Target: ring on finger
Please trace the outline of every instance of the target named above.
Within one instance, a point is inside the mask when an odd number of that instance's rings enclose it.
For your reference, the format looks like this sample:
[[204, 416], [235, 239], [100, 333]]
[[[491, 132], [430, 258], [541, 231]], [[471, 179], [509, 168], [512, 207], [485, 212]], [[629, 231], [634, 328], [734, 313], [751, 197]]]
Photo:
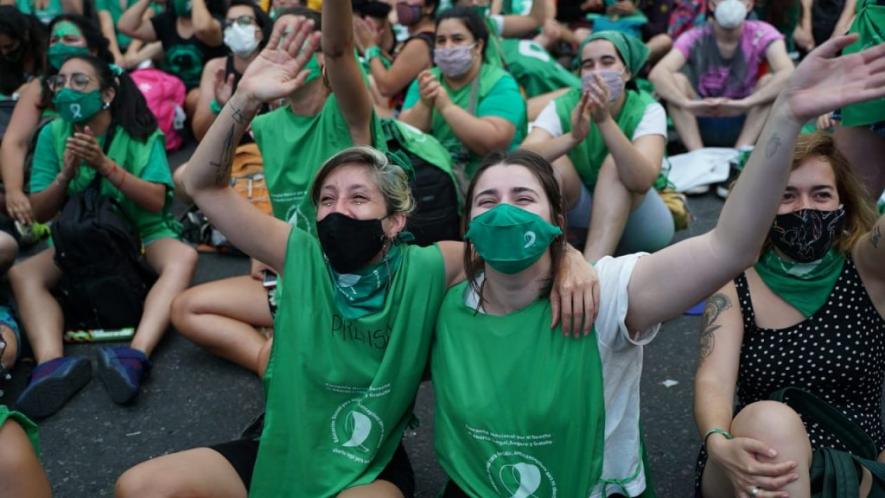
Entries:
[[756, 497], [758, 494], [760, 490], [761, 489], [757, 486], [753, 486], [750, 490], [750, 494], [752, 497]]

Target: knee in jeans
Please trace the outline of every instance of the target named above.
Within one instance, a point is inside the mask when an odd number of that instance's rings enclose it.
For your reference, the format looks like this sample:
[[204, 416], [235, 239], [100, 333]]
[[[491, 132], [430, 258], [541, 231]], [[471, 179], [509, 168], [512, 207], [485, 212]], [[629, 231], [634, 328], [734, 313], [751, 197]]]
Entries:
[[732, 432], [737, 436], [746, 437], [761, 440], [775, 448], [804, 443], [810, 452], [810, 445], [806, 431], [800, 416], [794, 410], [784, 403], [766, 400], [753, 403], [747, 406], [737, 414], [732, 423]]

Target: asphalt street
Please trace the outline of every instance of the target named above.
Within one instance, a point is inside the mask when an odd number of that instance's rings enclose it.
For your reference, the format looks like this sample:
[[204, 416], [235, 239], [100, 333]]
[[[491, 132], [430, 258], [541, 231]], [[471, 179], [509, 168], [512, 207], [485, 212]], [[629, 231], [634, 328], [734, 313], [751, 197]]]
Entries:
[[[114, 405], [96, 378], [57, 414], [40, 423], [41, 454], [56, 497], [84, 498], [112, 496], [115, 479], [126, 469], [146, 459], [181, 450], [234, 439], [262, 409], [263, 397], [260, 380], [247, 372], [204, 351], [170, 330], [153, 357], [154, 368], [135, 403], [130, 406]], [[665, 323], [657, 339], [646, 348], [641, 389], [642, 413], [654, 485], [659, 497], [687, 497], [692, 496], [694, 465], [699, 442], [692, 416], [692, 383], [696, 359], [699, 318], [685, 316]], [[427, 381], [421, 386], [416, 407], [421, 424], [416, 433], [406, 436], [406, 444], [416, 475], [419, 497], [435, 497], [446, 480], [433, 454], [432, 435], [433, 388]], [[194, 281], [195, 284], [248, 272], [248, 261], [242, 257], [202, 254]], [[688, 230], [678, 232], [677, 240], [711, 229], [723, 203], [712, 194], [689, 199], [690, 208], [696, 219]], [[24, 382], [33, 364], [25, 360], [16, 367], [12, 390], [0, 403], [7, 403]], [[66, 346], [66, 354], [95, 358], [96, 345]], [[171, 155], [170, 164], [178, 165], [189, 156], [191, 148]]]

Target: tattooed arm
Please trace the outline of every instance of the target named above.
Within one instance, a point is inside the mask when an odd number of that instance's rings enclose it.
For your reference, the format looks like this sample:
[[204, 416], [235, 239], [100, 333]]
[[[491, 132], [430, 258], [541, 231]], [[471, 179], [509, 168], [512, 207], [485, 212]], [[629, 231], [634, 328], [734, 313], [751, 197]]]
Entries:
[[879, 311], [885, 316], [885, 213], [878, 220], [869, 233], [863, 236], [853, 248], [853, 257], [864, 282], [865, 286]]
[[266, 47], [251, 64], [242, 78], [236, 92], [227, 103], [206, 134], [189, 162], [185, 180], [186, 189], [209, 220], [238, 248], [253, 258], [266, 263], [278, 273], [282, 271], [290, 228], [287, 223], [262, 213], [234, 191], [229, 185], [233, 154], [238, 143], [261, 104], [289, 95], [302, 84], [307, 74], [302, 70], [319, 41], [310, 22], [300, 19], [278, 22]]
[[716, 427], [729, 430], [733, 415], [733, 399], [738, 372], [739, 358], [743, 334], [743, 326], [734, 283], [729, 283], [710, 297], [707, 301], [699, 333], [699, 358], [694, 384], [694, 411], [698, 430], [702, 437], [711, 428]]
[[885, 62], [885, 44], [860, 53], [836, 57], [840, 50], [854, 41], [856, 36], [832, 39], [808, 55], [793, 73], [784, 90], [773, 105], [771, 113], [747, 165], [725, 204], [715, 228], [706, 234], [685, 240], [639, 260], [629, 283], [629, 305], [626, 326], [635, 333], [678, 315], [728, 282], [754, 262], [772, 222], [788, 179], [795, 142], [802, 124], [813, 117], [851, 102], [857, 102], [885, 95], [885, 73], [880, 68]]

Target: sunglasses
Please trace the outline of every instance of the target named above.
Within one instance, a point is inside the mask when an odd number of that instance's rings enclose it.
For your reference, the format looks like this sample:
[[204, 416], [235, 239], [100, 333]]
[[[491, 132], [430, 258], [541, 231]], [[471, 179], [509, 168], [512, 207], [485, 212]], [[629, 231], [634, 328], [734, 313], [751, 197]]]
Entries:
[[256, 24], [254, 16], [247, 15], [243, 15], [233, 19], [226, 19], [224, 22], [224, 28], [230, 27], [234, 24], [244, 27], [249, 26]]
[[70, 79], [70, 88], [79, 91], [83, 91], [94, 78], [82, 73], [72, 73], [70, 76], [62, 74], [57, 74], [47, 78], [47, 83], [51, 91], [57, 92], [64, 88]]

